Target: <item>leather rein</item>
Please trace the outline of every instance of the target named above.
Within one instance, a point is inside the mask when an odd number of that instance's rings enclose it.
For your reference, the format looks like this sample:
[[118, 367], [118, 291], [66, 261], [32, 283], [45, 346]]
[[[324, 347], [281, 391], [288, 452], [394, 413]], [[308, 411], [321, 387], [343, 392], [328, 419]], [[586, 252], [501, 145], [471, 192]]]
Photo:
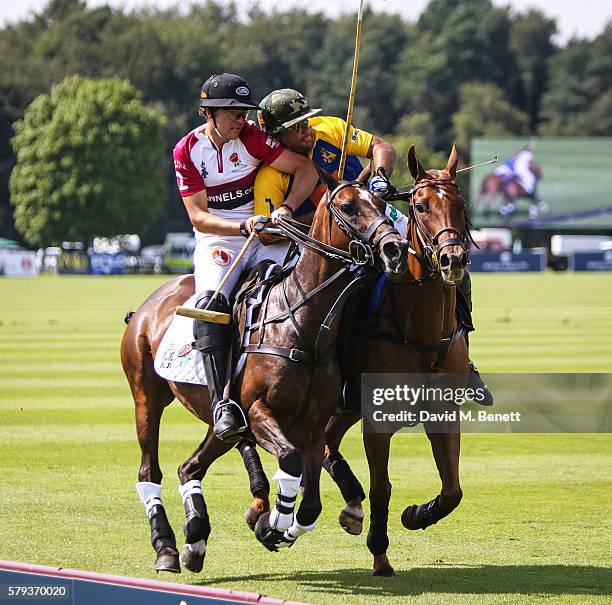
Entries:
[[[375, 249], [385, 237], [399, 234], [392, 221], [384, 215], [377, 217], [362, 234], [334, 207], [333, 200], [341, 191], [348, 187], [359, 187], [367, 190], [367, 186], [360, 181], [341, 182], [333, 191], [328, 191], [326, 205], [330, 218], [330, 232], [332, 217], [338, 226], [351, 240], [348, 251], [338, 248], [312, 237], [303, 230], [306, 225], [292, 219], [280, 217], [277, 222], [281, 232], [284, 236], [325, 258], [341, 262], [343, 267], [308, 293], [304, 292], [287, 263], [276, 279], [287, 276], [280, 284], [283, 296], [281, 300], [284, 306], [283, 311], [271, 317], [267, 317], [267, 304], [270, 297], [266, 297], [260, 320], [245, 327], [251, 332], [259, 329], [259, 342], [247, 344], [243, 349], [246, 353], [270, 354], [284, 357], [292, 361], [301, 361], [312, 363], [324, 360], [327, 352], [327, 341], [335, 319], [340, 313], [348, 297], [358, 285], [371, 276], [363, 271], [365, 266], [373, 267], [375, 263]], [[295, 316], [296, 311], [346, 273], [353, 273], [349, 282], [338, 296], [320, 326], [315, 342], [313, 353], [308, 352], [303, 331]], [[263, 344], [266, 325], [284, 320], [290, 320], [298, 339], [299, 349]], [[296, 302], [290, 302], [286, 287], [288, 276], [293, 277], [296, 286], [303, 296]], [[382, 224], [387, 226], [379, 235], [373, 236]], [[259, 282], [253, 289], [263, 286], [266, 282]]]

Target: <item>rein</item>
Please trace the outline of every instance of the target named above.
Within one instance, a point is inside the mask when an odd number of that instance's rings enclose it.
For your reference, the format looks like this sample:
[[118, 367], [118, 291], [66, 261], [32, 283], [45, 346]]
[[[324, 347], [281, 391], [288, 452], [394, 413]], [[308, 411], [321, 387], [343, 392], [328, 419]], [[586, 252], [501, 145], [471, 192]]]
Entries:
[[[375, 249], [384, 238], [393, 234], [400, 235], [391, 220], [384, 215], [377, 217], [363, 233], [353, 227], [335, 207], [332, 202], [339, 192], [350, 186], [363, 188], [367, 188], [362, 182], [343, 182], [327, 195], [326, 207], [330, 215], [330, 224], [333, 217], [340, 229], [350, 238], [349, 252], [316, 239], [303, 231], [305, 226], [300, 222], [280, 216], [277, 223], [281, 231], [286, 237], [325, 258], [341, 262], [343, 267], [308, 293], [302, 291], [300, 284], [296, 280], [295, 285], [302, 294], [300, 300], [290, 303], [286, 288], [287, 280], [280, 282], [284, 310], [271, 317], [267, 317], [267, 303], [261, 320], [245, 327], [248, 331], [260, 330], [259, 343], [248, 343], [243, 349], [247, 353], [257, 353], [277, 355], [295, 361], [304, 361], [310, 363], [324, 360], [326, 349], [325, 345], [336, 317], [340, 314], [346, 300], [355, 288], [370, 275], [363, 272], [365, 266], [373, 266], [375, 262]], [[338, 296], [320, 326], [315, 342], [313, 354], [306, 351], [304, 334], [295, 316], [295, 312], [311, 300], [315, 296], [347, 273], [354, 273], [349, 282]], [[274, 346], [263, 343], [265, 328], [268, 324], [284, 321], [290, 319], [301, 349]], [[375, 233], [383, 223], [389, 226], [374, 239]], [[290, 274], [295, 280], [295, 273]], [[285, 267], [281, 274], [285, 273]]]

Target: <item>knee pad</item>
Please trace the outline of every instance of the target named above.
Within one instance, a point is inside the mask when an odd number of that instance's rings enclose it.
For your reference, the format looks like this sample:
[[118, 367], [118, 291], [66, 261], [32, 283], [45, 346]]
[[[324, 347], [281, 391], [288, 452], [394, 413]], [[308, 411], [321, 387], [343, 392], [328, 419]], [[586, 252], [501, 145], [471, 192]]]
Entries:
[[[218, 350], [223, 350], [227, 348], [229, 344], [229, 340], [230, 326], [228, 325], [211, 322], [195, 320], [193, 327], [193, 333], [195, 340], [195, 348], [202, 352], [212, 352]], [[196, 304], [196, 308], [201, 309], [205, 309], [230, 314], [230, 307], [226, 298], [221, 294], [211, 302], [213, 291], [205, 291], [199, 297]]]

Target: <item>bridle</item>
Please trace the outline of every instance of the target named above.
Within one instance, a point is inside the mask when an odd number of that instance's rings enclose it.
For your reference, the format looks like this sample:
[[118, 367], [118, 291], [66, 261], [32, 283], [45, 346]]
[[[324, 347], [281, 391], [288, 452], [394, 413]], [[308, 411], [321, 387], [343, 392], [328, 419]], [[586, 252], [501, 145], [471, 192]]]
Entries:
[[[469, 243], [474, 241], [470, 232], [465, 201], [463, 201], [462, 209], [465, 219], [465, 227], [463, 232], [452, 226], [443, 227], [432, 235], [419, 216], [416, 207], [415, 192], [428, 187], [436, 189], [444, 195], [451, 195], [456, 193], [450, 189], [455, 188], [461, 197], [461, 193], [455, 181], [451, 179], [433, 178], [426, 178], [417, 181], [407, 192], [398, 192], [396, 199], [405, 199], [409, 203], [408, 229], [409, 233], [412, 224], [423, 253], [418, 252], [410, 247], [408, 252], [416, 257], [419, 262], [425, 266], [428, 272], [424, 277], [414, 281], [422, 283], [434, 278], [439, 274], [446, 283], [446, 279], [440, 265], [440, 256], [443, 249], [450, 246], [459, 246], [466, 255], [469, 265]], [[441, 235], [448, 232], [451, 236], [440, 240]]]
[[[334, 205], [333, 201], [340, 192], [349, 187], [357, 187], [368, 191], [367, 185], [360, 181], [347, 181], [339, 184], [335, 189], [327, 192], [326, 205], [330, 219], [330, 233], [332, 217], [340, 229], [350, 240], [348, 251], [336, 247], [311, 237], [303, 231], [304, 227], [302, 223], [286, 217], [278, 217], [277, 222], [282, 233], [291, 240], [321, 255], [347, 264], [361, 266], [375, 266], [375, 250], [383, 239], [391, 235], [400, 235], [391, 220], [384, 214], [374, 219], [365, 232], [361, 232], [352, 225]], [[382, 224], [388, 227], [375, 237], [375, 233]]]

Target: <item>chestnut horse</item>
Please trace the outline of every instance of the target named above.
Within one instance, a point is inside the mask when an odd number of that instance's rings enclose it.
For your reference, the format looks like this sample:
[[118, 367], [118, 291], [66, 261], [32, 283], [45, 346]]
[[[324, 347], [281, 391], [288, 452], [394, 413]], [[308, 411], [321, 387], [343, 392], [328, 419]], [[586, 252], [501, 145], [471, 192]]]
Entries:
[[[387, 283], [380, 307], [362, 341], [354, 345], [351, 366], [354, 370], [352, 381], [358, 387], [344, 392], [353, 393], [349, 408], [359, 409], [359, 373], [416, 373], [449, 372], [468, 375], [468, 354], [465, 340], [455, 318], [456, 286], [462, 279], [468, 260], [467, 243], [466, 204], [456, 182], [457, 153], [454, 145], [445, 170], [424, 170], [413, 147], [409, 150], [408, 165], [415, 182], [409, 192], [393, 199], [406, 199], [409, 203], [408, 239], [410, 247], [409, 278], [395, 283]], [[394, 571], [386, 555], [388, 544], [387, 523], [391, 486], [388, 473], [389, 442], [394, 433], [370, 432], [364, 430], [363, 438], [370, 472], [370, 526], [367, 538], [368, 548], [374, 556], [373, 575], [394, 576]], [[447, 515], [457, 507], [462, 497], [459, 476], [460, 433], [458, 422], [451, 425], [449, 434], [437, 432], [424, 423], [442, 483], [441, 493], [426, 505], [406, 507], [401, 522], [409, 529], [424, 529]], [[363, 490], [338, 449], [344, 433], [362, 417], [360, 412], [347, 412], [333, 417], [326, 430], [327, 453], [325, 467], [339, 486], [347, 503], [340, 516], [340, 523], [348, 533], [360, 534], [363, 517]]]
[[[320, 174], [328, 189], [326, 202], [319, 205], [308, 236], [302, 233], [291, 219], [280, 219], [280, 229], [305, 247], [292, 271], [270, 289], [259, 317], [254, 318], [243, 371], [234, 385], [257, 443], [278, 458], [279, 491], [275, 507], [270, 512], [266, 477], [252, 491], [255, 498], [247, 511], [247, 519], [260, 541], [270, 550], [292, 545], [298, 536], [312, 529], [321, 510], [319, 481], [324, 449], [324, 430], [340, 396], [340, 378], [334, 351], [338, 325], [332, 319], [339, 313], [351, 283], [368, 267], [378, 267], [391, 277], [407, 271], [407, 244], [385, 215], [385, 204], [361, 182], [339, 182], [324, 173]], [[142, 454], [138, 481], [161, 485], [162, 475], [158, 460], [159, 425], [163, 410], [175, 397], [198, 418], [211, 425], [208, 387], [164, 380], [155, 373], [153, 360], [176, 307], [184, 303], [195, 291], [192, 275], [172, 280], [153, 293], [130, 319], [121, 344], [121, 361], [135, 401], [137, 434]], [[201, 571], [210, 528], [201, 482], [211, 464], [233, 446], [216, 438], [210, 426], [204, 440], [178, 470], [186, 513], [183, 529], [187, 540], [179, 559], [191, 571]], [[159, 498], [149, 513], [152, 543], [157, 555], [156, 570], [180, 572], [176, 541]], [[260, 464], [252, 446], [244, 464], [252, 468]], [[303, 487], [303, 497], [297, 513], [293, 514], [300, 482]]]

